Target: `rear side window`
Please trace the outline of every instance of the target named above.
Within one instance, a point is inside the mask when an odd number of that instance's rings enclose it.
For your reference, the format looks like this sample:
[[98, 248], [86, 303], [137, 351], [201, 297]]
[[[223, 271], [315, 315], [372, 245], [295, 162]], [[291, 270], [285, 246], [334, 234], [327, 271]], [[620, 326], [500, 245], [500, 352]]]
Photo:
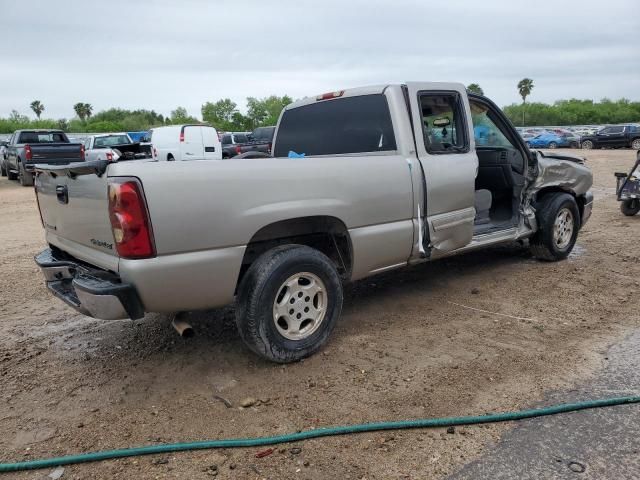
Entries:
[[224, 145], [228, 145], [232, 143], [232, 139], [231, 135], [223, 135], [221, 139], [221, 144]]
[[307, 155], [332, 155], [396, 150], [396, 144], [388, 106], [385, 96], [381, 94], [342, 98], [320, 102], [285, 111], [279, 127], [274, 156], [279, 157], [287, 156], [289, 151]]

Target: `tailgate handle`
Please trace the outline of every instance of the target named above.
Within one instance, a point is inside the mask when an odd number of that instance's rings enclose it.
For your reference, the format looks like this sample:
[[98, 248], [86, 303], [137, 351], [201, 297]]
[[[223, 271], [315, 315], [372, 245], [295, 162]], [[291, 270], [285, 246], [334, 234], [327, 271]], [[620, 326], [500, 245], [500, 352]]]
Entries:
[[65, 185], [58, 185], [56, 188], [56, 194], [58, 202], [62, 204], [68, 204], [69, 200], [68, 191], [68, 187]]

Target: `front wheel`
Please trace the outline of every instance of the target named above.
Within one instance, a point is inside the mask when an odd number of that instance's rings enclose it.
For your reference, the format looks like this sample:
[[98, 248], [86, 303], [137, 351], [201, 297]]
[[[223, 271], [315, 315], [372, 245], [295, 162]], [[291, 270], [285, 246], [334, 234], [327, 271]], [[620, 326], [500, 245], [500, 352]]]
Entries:
[[327, 341], [341, 313], [343, 298], [342, 285], [335, 266], [332, 261], [319, 251], [303, 245], [285, 245], [268, 250], [252, 264], [246, 273], [239, 288], [236, 312], [236, 322], [242, 339], [251, 350], [266, 359], [280, 363], [294, 362], [309, 356], [319, 350]]
[[629, 200], [622, 201], [620, 207], [622, 213], [626, 216], [635, 216], [640, 210], [640, 199], [627, 199]]
[[530, 242], [532, 254], [539, 259], [549, 261], [557, 261], [566, 258], [574, 247], [577, 237], [581, 220], [580, 215], [576, 201], [571, 195], [563, 193], [545, 195], [537, 206], [537, 214], [538, 230]]
[[593, 149], [594, 146], [592, 141], [588, 140], [586, 140], [581, 143], [581, 148], [584, 149]]
[[548, 146], [549, 149], [556, 149], [558, 146], [559, 145], [555, 142], [550, 142]]

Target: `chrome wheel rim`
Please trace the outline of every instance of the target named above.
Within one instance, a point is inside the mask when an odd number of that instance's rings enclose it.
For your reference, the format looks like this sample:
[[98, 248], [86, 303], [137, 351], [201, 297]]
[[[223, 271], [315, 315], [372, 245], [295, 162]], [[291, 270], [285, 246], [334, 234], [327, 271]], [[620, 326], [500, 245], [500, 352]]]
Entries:
[[632, 142], [632, 148], [635, 149], [639, 149], [640, 151], [640, 140], [637, 139]]
[[564, 249], [568, 246], [572, 239], [574, 228], [574, 217], [571, 211], [567, 208], [563, 208], [559, 212], [554, 223], [554, 228], [553, 232], [554, 242], [557, 248]]
[[551, 149], [553, 149], [557, 148], [557, 144], [555, 142], [551, 142], [549, 145], [550, 150]]
[[287, 339], [297, 341], [305, 339], [312, 335], [320, 326], [325, 319], [327, 307], [327, 290], [321, 279], [315, 274], [308, 272], [301, 272], [293, 275], [286, 280], [278, 290], [273, 307], [273, 321], [278, 332]]
[[592, 142], [588, 141], [586, 141], [582, 143], [582, 148], [585, 149], [591, 149], [593, 145], [592, 146]]

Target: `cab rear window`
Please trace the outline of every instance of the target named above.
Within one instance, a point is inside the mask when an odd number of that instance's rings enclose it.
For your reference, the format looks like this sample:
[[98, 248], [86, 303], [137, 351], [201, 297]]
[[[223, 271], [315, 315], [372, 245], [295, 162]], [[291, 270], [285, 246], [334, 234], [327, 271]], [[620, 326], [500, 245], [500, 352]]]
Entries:
[[290, 151], [308, 156], [319, 155], [333, 155], [387, 151], [393, 151], [397, 149], [387, 100], [383, 94], [374, 94], [323, 101], [285, 111], [279, 126], [274, 154], [277, 157], [286, 157]]

